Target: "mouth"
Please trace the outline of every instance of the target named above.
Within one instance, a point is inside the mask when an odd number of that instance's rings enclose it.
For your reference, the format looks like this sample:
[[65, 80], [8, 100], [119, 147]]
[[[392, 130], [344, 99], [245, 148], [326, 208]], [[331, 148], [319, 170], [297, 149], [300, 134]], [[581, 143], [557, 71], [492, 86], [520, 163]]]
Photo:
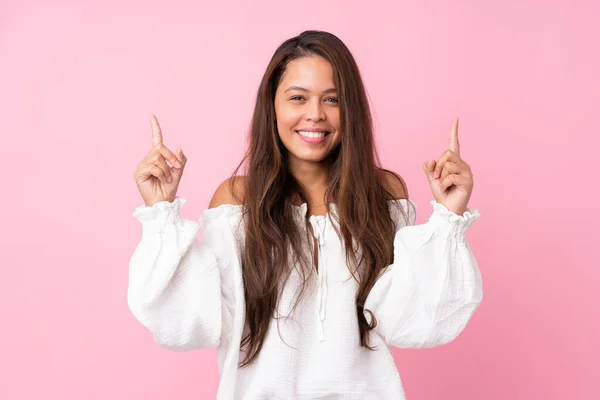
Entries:
[[330, 131], [321, 130], [313, 131], [299, 130], [294, 131], [299, 134], [302, 138], [316, 140], [325, 138], [325, 137], [331, 133]]

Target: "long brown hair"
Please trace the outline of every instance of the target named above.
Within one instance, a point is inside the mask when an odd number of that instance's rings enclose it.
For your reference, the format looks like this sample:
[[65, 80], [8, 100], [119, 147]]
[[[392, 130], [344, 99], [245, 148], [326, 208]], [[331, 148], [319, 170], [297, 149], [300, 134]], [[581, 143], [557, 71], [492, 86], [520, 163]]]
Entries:
[[244, 367], [254, 361], [260, 352], [271, 320], [275, 315], [282, 288], [291, 272], [291, 265], [299, 265], [303, 280], [302, 288], [292, 311], [298, 302], [314, 269], [313, 258], [305, 245], [309, 232], [307, 223], [304, 230], [299, 228], [294, 216], [294, 206], [298, 200], [303, 201], [308, 198], [300, 184], [288, 170], [288, 153], [278, 135], [274, 102], [275, 93], [286, 67], [290, 61], [307, 56], [319, 56], [331, 63], [334, 73], [334, 83], [338, 92], [341, 126], [341, 143], [330, 155], [328, 184], [325, 197], [336, 203], [337, 215], [329, 213], [330, 217], [337, 218], [337, 233], [343, 241], [350, 271], [359, 284], [355, 301], [361, 345], [372, 350], [368, 343], [368, 332], [377, 324], [374, 314], [370, 325], [364, 315], [364, 304], [368, 294], [383, 269], [393, 261], [393, 239], [397, 228], [391, 218], [388, 202], [393, 196], [385, 182], [384, 171], [391, 172], [381, 168], [374, 144], [372, 120], [366, 94], [357, 64], [347, 47], [333, 34], [320, 31], [306, 31], [281, 44], [270, 60], [259, 87], [250, 130], [248, 151], [233, 173], [231, 190], [235, 195], [234, 182], [242, 165], [246, 165], [242, 199], [238, 199], [244, 204], [245, 240], [242, 259], [242, 270], [246, 309], [246, 323], [241, 345], [246, 355], [239, 366]]

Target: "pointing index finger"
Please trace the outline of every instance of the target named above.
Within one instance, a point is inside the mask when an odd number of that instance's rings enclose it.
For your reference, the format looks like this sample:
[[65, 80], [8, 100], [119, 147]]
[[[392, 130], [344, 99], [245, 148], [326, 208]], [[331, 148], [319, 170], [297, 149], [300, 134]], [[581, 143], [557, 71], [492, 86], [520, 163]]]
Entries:
[[156, 146], [162, 144], [163, 142], [162, 134], [160, 126], [156, 117], [152, 114], [151, 115], [152, 136], [152, 140], [153, 146]]
[[460, 149], [458, 135], [458, 117], [456, 117], [453, 121], [450, 130], [450, 135], [448, 141], [449, 145], [448, 149], [460, 156]]

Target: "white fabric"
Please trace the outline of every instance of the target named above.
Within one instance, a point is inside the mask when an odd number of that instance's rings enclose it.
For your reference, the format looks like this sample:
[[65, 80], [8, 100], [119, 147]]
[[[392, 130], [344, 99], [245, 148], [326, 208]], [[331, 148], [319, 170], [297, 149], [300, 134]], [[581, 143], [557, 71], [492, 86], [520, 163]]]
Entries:
[[[398, 227], [394, 242], [394, 263], [388, 266], [370, 292], [365, 305], [377, 318], [377, 326], [370, 334], [370, 344], [378, 348], [372, 352], [360, 346], [355, 300], [357, 285], [346, 264], [344, 249], [333, 227], [334, 220], [328, 216], [311, 216], [309, 220], [318, 243], [319, 271], [311, 276], [311, 291], [305, 293], [294, 312], [290, 315], [301, 276], [294, 272], [283, 289], [278, 309], [278, 318], [272, 321], [262, 350], [256, 362], [247, 368], [238, 369], [245, 310], [241, 265], [244, 237], [242, 206], [225, 205], [205, 210], [197, 223], [181, 217], [180, 210], [187, 200], [179, 197], [173, 202], [160, 202], [151, 207], [139, 206], [133, 214], [142, 224], [142, 237], [130, 260], [128, 304], [133, 314], [152, 334], [156, 342], [167, 349], [179, 351], [218, 346], [218, 364], [221, 377], [217, 399], [261, 399], [405, 399], [401, 381], [389, 346], [405, 348], [433, 347], [450, 342], [458, 336], [482, 301], [482, 281], [477, 262], [466, 240], [465, 232], [479, 216], [479, 210], [469, 208], [463, 216], [456, 215], [437, 202], [431, 200], [433, 211], [427, 223], [414, 226], [416, 204], [409, 200], [390, 200], [391, 215]], [[295, 206], [299, 224], [305, 220], [307, 205]], [[205, 232], [201, 241], [196, 237], [201, 227]], [[331, 203], [331, 213], [337, 213], [336, 205]]]

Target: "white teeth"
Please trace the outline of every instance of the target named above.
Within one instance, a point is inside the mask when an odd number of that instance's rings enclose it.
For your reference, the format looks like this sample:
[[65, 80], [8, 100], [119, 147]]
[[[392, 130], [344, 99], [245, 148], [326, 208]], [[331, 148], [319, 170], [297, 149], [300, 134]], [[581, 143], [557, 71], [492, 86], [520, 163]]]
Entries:
[[310, 138], [321, 138], [325, 137], [326, 132], [312, 132], [302, 131], [298, 131], [299, 134], [305, 137]]

